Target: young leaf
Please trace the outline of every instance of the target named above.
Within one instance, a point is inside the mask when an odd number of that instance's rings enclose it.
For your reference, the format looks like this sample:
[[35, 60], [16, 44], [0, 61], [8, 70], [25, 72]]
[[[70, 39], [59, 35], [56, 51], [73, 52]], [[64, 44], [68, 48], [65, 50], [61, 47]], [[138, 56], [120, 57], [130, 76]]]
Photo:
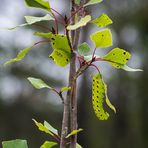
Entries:
[[102, 15], [94, 20], [93, 20], [90, 22], [96, 25], [101, 28], [109, 25], [113, 23], [112, 21], [108, 16], [108, 15], [103, 13]]
[[40, 17], [28, 16], [24, 16], [27, 23], [28, 24], [30, 25], [41, 21], [47, 21], [54, 20], [54, 18], [48, 14], [44, 15], [46, 16]]
[[5, 148], [28, 148], [27, 143], [27, 141], [25, 140], [18, 139], [14, 140], [8, 141], [3, 141], [2, 143], [2, 147]]
[[78, 48], [78, 53], [82, 56], [88, 56], [90, 54], [90, 50], [91, 50], [89, 46], [86, 42], [82, 43]]
[[50, 131], [56, 135], [58, 135], [58, 130], [53, 127], [46, 121], [44, 121], [44, 126]]
[[98, 75], [93, 76], [93, 81], [92, 88], [93, 92], [91, 93], [93, 93], [92, 100], [93, 108], [97, 117], [101, 120], [107, 120], [109, 118], [109, 114], [105, 111], [104, 110], [103, 105], [104, 101], [105, 93], [104, 83], [103, 82], [100, 74], [96, 74]]
[[75, 135], [80, 132], [84, 130], [80, 128], [81, 129], [75, 130], [74, 130], [69, 134], [65, 137], [68, 138], [72, 136], [73, 135]]
[[103, 57], [103, 59], [108, 61], [111, 65], [117, 68], [122, 68], [124, 64], [125, 65], [127, 63], [131, 56], [132, 55], [128, 52], [122, 49], [118, 48], [115, 48], [112, 50]]
[[52, 88], [45, 83], [45, 82], [40, 79], [35, 78], [31, 77], [28, 78], [28, 79], [33, 86], [37, 89], [47, 88], [52, 89]]
[[80, 19], [81, 20], [76, 23], [77, 24], [67, 26], [67, 29], [70, 30], [75, 30], [81, 27], [86, 25], [87, 23], [91, 21], [91, 16], [90, 15], [86, 15], [85, 17]]
[[51, 39], [52, 35], [52, 33], [51, 32], [47, 33], [39, 32], [35, 32], [34, 35], [39, 36], [46, 38]]
[[64, 87], [61, 89], [61, 93], [62, 92], [66, 91], [71, 90], [71, 87]]
[[124, 69], [123, 70], [132, 72], [143, 71], [142, 69], [134, 69], [126, 65], [122, 65], [124, 66], [120, 68]]
[[52, 147], [57, 145], [57, 143], [56, 142], [46, 141], [41, 145], [41, 147], [39, 148], [52, 148]]
[[103, 48], [107, 47], [112, 46], [112, 35], [110, 30], [108, 29], [103, 30], [98, 32], [96, 32], [90, 36], [91, 39], [94, 43], [97, 48]]
[[26, 48], [22, 50], [18, 53], [17, 57], [9, 60], [10, 61], [5, 62], [5, 65], [12, 64], [10, 63], [21, 61], [26, 55], [34, 46], [33, 44], [33, 46]]
[[76, 144], [76, 148], [82, 148], [82, 146], [77, 143]]
[[55, 49], [50, 55], [49, 57], [53, 59], [55, 63], [59, 66], [64, 67], [70, 63], [71, 57], [71, 53], [69, 53], [61, 49]]
[[43, 125], [43, 124], [38, 122], [34, 119], [32, 119], [40, 131], [44, 132], [54, 137], [54, 134], [50, 131], [48, 131], [50, 130]]
[[101, 3], [103, 0], [90, 0], [89, 2], [84, 5], [84, 7], [95, 4]]
[[48, 11], [51, 11], [49, 2], [44, 0], [25, 0], [25, 1], [27, 5], [27, 6], [31, 7], [44, 9]]

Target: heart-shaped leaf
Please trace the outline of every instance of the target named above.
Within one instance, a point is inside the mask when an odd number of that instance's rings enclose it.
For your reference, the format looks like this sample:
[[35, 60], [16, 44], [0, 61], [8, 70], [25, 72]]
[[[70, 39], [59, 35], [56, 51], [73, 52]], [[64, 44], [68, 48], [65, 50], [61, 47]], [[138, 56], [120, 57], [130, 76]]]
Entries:
[[94, 43], [97, 48], [103, 48], [107, 47], [112, 46], [112, 35], [110, 30], [108, 29], [107, 29], [100, 31], [96, 32], [90, 36], [91, 39]]
[[91, 21], [91, 22], [101, 28], [104, 27], [105, 27], [113, 23], [111, 19], [110, 19], [108, 15], [103, 13], [101, 16]]

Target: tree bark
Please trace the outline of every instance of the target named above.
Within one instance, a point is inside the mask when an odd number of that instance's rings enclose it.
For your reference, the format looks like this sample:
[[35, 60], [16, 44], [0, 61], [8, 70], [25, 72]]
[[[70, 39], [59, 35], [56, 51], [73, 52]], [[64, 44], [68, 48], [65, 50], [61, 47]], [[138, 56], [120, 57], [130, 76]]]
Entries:
[[[72, 131], [77, 129], [77, 106], [76, 89], [77, 88], [76, 85], [77, 85], [75, 77], [76, 73], [76, 56], [75, 51], [77, 48], [78, 43], [79, 39], [80, 30], [79, 29], [75, 31], [71, 31], [72, 44], [71, 42], [70, 45], [72, 49], [72, 56], [70, 64], [69, 77], [69, 87], [71, 87], [71, 91], [70, 89], [67, 93], [66, 99], [64, 101], [64, 108], [63, 115], [62, 128], [61, 135], [60, 148], [66, 148], [66, 143], [65, 138], [70, 130], [70, 133]], [[75, 18], [73, 15], [74, 11], [75, 13], [75, 8], [76, 8], [74, 0], [71, 0], [72, 7], [71, 8], [71, 16], [73, 16], [71, 19], [71, 24], [74, 24], [75, 22]], [[75, 136], [71, 136], [70, 141], [70, 148], [76, 148], [77, 139], [77, 135], [73, 135]], [[66, 34], [68, 38], [69, 35], [69, 32], [67, 30]], [[69, 119], [70, 117], [70, 121]], [[70, 126], [70, 129], [69, 128]]]

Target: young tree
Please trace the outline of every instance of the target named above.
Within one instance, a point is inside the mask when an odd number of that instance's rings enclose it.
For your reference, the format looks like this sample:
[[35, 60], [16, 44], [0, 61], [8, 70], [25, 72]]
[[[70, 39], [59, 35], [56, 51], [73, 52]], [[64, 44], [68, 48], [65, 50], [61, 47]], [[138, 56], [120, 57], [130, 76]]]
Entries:
[[[135, 69], [131, 68], [126, 65], [131, 56], [130, 53], [118, 47], [113, 49], [105, 55], [106, 56], [101, 57], [95, 54], [97, 48], [104, 48], [112, 46], [112, 35], [110, 29], [104, 28], [113, 23], [111, 19], [108, 15], [104, 13], [96, 19], [92, 19], [90, 12], [87, 11], [87, 7], [92, 5], [96, 5], [102, 2], [102, 0], [89, 0], [88, 2], [85, 0], [71, 0], [71, 9], [70, 16], [68, 13], [64, 16], [56, 10], [50, 6], [49, 2], [42, 0], [25, 0], [26, 4], [30, 7], [39, 8], [46, 11], [47, 13], [44, 17], [25, 16], [26, 23], [9, 29], [14, 29], [21, 26], [31, 25], [41, 21], [54, 21], [54, 26], [50, 28], [50, 32], [35, 32], [34, 36], [35, 35], [40, 36], [47, 39], [40, 41], [29, 47], [22, 50], [17, 56], [17, 57], [10, 60], [4, 64], [8, 64], [22, 60], [31, 49], [35, 46], [42, 43], [47, 43], [51, 42], [53, 50], [49, 57], [59, 66], [64, 67], [70, 64], [69, 73], [69, 82], [67, 87], [64, 87], [59, 91], [54, 88], [49, 86], [44, 82], [40, 79], [29, 77], [28, 79], [34, 87], [38, 89], [47, 88], [54, 92], [58, 94], [62, 101], [64, 106], [62, 126], [61, 135], [59, 135], [57, 130], [53, 128], [50, 124], [45, 121], [44, 124], [40, 123], [33, 119], [33, 120], [40, 130], [54, 137], [57, 142], [46, 141], [40, 148], [49, 148], [59, 143], [60, 148], [66, 148], [67, 146], [71, 148], [78, 148], [82, 147], [77, 143], [77, 133], [83, 130], [78, 128], [77, 117], [77, 99], [76, 94], [77, 82], [77, 78], [86, 71], [89, 67], [94, 67], [97, 72], [96, 74], [92, 76], [92, 103], [94, 111], [99, 120], [107, 120], [109, 117], [109, 113], [104, 109], [104, 104], [107, 104], [109, 108], [116, 112], [116, 110], [109, 100], [107, 96], [107, 87], [103, 79], [100, 71], [95, 62], [103, 61], [107, 62], [114, 67], [119, 69], [123, 69], [127, 71], [142, 71], [139, 69]], [[88, 23], [93, 25], [97, 25], [102, 31], [97, 31], [90, 36], [90, 39], [94, 42], [95, 48], [93, 49], [89, 47], [88, 43], [84, 42], [79, 44], [79, 40], [81, 32], [81, 28], [85, 27]], [[63, 24], [63, 34], [59, 34], [59, 24]], [[64, 91], [67, 91], [67, 97], [62, 96]], [[60, 19], [57, 19], [55, 14], [59, 15]], [[76, 64], [77, 60], [80, 66], [76, 67]], [[3, 145], [4, 145], [8, 142], [4, 142]]]

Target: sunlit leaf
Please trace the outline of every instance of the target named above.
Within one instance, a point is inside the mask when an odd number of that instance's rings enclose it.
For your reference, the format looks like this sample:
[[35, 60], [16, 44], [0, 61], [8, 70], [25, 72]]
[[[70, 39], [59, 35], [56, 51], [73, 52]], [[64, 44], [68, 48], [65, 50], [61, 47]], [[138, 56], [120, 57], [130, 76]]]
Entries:
[[84, 7], [91, 5], [97, 4], [102, 2], [104, 0], [90, 0], [89, 2], [84, 5]]
[[68, 64], [70, 63], [71, 57], [71, 53], [69, 53], [61, 49], [55, 49], [50, 55], [49, 57], [53, 59], [55, 63], [59, 66], [64, 67]]
[[90, 36], [91, 39], [94, 43], [97, 48], [103, 48], [107, 47], [112, 46], [112, 35], [110, 30], [108, 29], [103, 30], [98, 32], [96, 32]]
[[113, 66], [117, 68], [123, 68], [123, 64], [124, 66], [128, 61], [130, 59], [131, 55], [130, 53], [122, 49], [118, 48], [115, 48], [112, 50], [103, 57], [103, 59], [107, 61]]
[[34, 46], [33, 44], [33, 46], [26, 48], [22, 50], [18, 53], [17, 57], [9, 60], [10, 61], [5, 62], [5, 65], [10, 64], [14, 62], [17, 62], [23, 59], [26, 55]]
[[28, 78], [28, 79], [33, 86], [37, 89], [47, 88], [52, 89], [51, 87], [46, 84], [43, 80], [31, 77]]
[[62, 92], [66, 91], [71, 90], [71, 87], [64, 87], [61, 89], [61, 93]]
[[56, 135], [58, 135], [58, 130], [53, 127], [46, 121], [44, 121], [44, 126], [50, 131]]
[[80, 19], [81, 20], [76, 23], [77, 24], [67, 26], [67, 29], [70, 30], [75, 30], [81, 27], [86, 25], [87, 23], [91, 21], [91, 16], [90, 15], [86, 15], [85, 17]]
[[50, 39], [52, 37], [52, 33], [51, 32], [47, 33], [39, 32], [35, 32], [34, 35], [39, 36]]
[[55, 142], [49, 141], [45, 141], [41, 146], [40, 148], [51, 148], [57, 145], [57, 143]]
[[109, 25], [113, 23], [112, 21], [108, 16], [108, 15], [103, 13], [102, 15], [94, 20], [91, 21], [91, 22], [101, 28]]
[[126, 65], [123, 65], [122, 69], [126, 71], [135, 72], [140, 71], [144, 71], [141, 69], [135, 69], [130, 67]]
[[76, 148], [82, 148], [82, 146], [77, 143], [76, 144]]
[[62, 67], [63, 67], [70, 63], [71, 57], [71, 49], [68, 42], [67, 37], [65, 35], [53, 34], [52, 33], [51, 39], [50, 37], [52, 43], [52, 47], [54, 50], [50, 55], [50, 56], [54, 61], [56, 64]]
[[78, 48], [78, 53], [82, 56], [86, 56], [90, 54], [90, 50], [91, 50], [89, 46], [86, 42], [82, 43]]
[[42, 17], [28, 16], [24, 16], [27, 23], [28, 24], [30, 25], [41, 21], [47, 21], [54, 20], [54, 18], [48, 14], [46, 14], [46, 15]]
[[16, 139], [17, 140], [3, 141], [2, 143], [2, 147], [5, 148], [28, 148], [27, 143], [27, 141], [26, 140]]
[[75, 130], [74, 130], [69, 134], [65, 137], [68, 138], [74, 135], [75, 135], [80, 132], [84, 130], [80, 128], [81, 129]]
[[51, 11], [49, 2], [45, 0], [25, 0], [25, 1], [27, 5], [27, 6], [31, 7], [44, 9], [50, 11]]
[[32, 119], [40, 131], [44, 132], [52, 136], [54, 136], [54, 134], [50, 131], [49, 130], [49, 129], [45, 127], [42, 123], [38, 122], [34, 119]]

